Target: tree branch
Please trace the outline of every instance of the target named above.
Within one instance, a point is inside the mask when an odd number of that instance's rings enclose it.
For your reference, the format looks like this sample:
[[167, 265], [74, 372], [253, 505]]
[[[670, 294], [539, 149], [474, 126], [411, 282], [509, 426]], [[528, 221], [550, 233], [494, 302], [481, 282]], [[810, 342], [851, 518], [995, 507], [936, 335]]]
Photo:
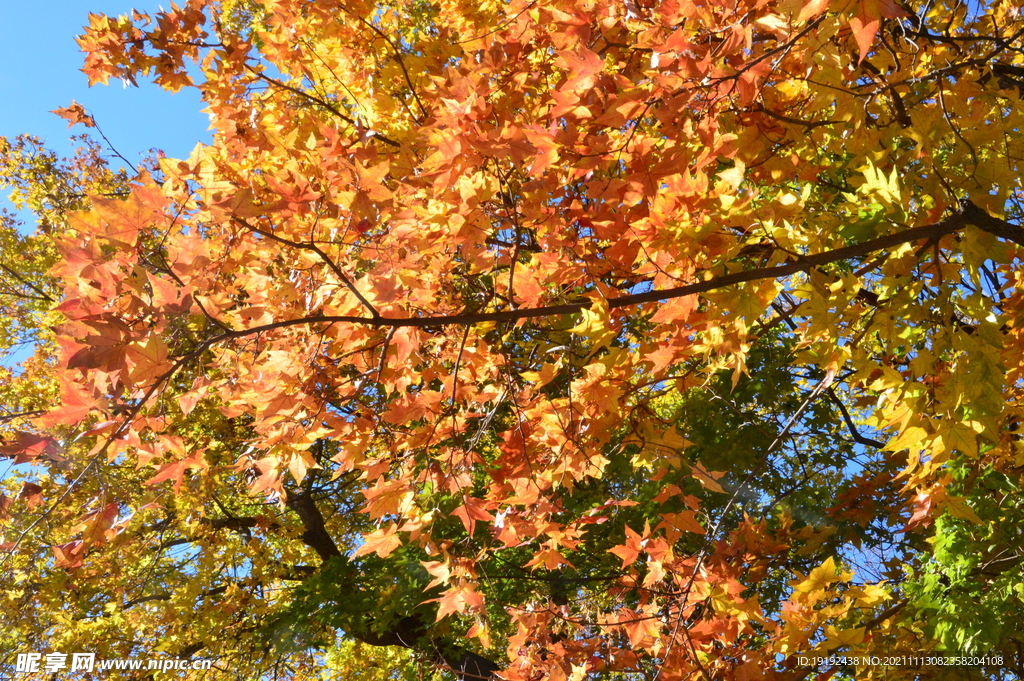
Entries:
[[[677, 298], [716, 290], [737, 284], [783, 277], [923, 239], [937, 239], [970, 225], [1024, 247], [1024, 228], [989, 215], [968, 200], [962, 200], [960, 210], [935, 224], [922, 226], [883, 236], [865, 242], [815, 254], [799, 256], [784, 264], [709, 277], [703, 281], [672, 288], [610, 298], [606, 301], [610, 310], [650, 302], [662, 302]], [[559, 305], [478, 313], [396, 318], [392, 317], [364, 317], [340, 315], [316, 315], [276, 322], [248, 329], [230, 331], [210, 340], [207, 346], [228, 338], [237, 338], [281, 328], [316, 323], [353, 323], [385, 328], [466, 325], [489, 322], [513, 321], [572, 314], [591, 307], [594, 301], [587, 299]]]
[[326, 529], [323, 516], [313, 500], [309, 497], [307, 491], [301, 491], [289, 495], [286, 506], [297, 513], [306, 531], [302, 534], [302, 541], [316, 552], [324, 562], [334, 558], [339, 558], [343, 557], [335, 542]]
[[878, 441], [861, 435], [844, 404], [835, 393], [834, 389], [829, 387], [826, 392], [833, 403], [837, 405], [843, 417], [845, 423], [854, 441], [860, 444], [881, 449], [885, 444]]
[[[246, 69], [256, 77], [279, 88], [300, 96], [325, 108], [333, 114], [358, 130], [366, 130], [366, 128], [325, 100], [259, 72], [246, 64]], [[370, 129], [369, 136], [399, 149], [402, 144]]]
[[376, 309], [362, 294], [356, 287], [353, 281], [341, 270], [340, 266], [312, 241], [305, 243], [296, 242], [283, 238], [272, 232], [261, 229], [236, 216], [232, 216], [232, 220], [253, 232], [282, 244], [303, 250], [307, 250], [315, 252], [327, 266], [331, 269], [344, 285], [357, 299], [360, 303], [371, 315], [375, 320], [381, 317]]

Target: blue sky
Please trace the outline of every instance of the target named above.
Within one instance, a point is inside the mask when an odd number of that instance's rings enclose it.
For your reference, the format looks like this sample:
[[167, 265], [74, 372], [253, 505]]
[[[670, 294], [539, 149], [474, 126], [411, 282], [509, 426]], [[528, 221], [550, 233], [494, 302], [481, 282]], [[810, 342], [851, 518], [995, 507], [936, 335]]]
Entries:
[[124, 88], [120, 82], [112, 80], [110, 85], [88, 88], [86, 76], [80, 71], [83, 58], [74, 39], [88, 22], [88, 12], [113, 15], [126, 14], [134, 7], [145, 12], [158, 13], [161, 4], [147, 0], [116, 0], [3, 0], [3, 20], [0, 24], [0, 127], [0, 136], [11, 137], [25, 132], [41, 137], [49, 148], [63, 154], [71, 152], [68, 135], [86, 130], [80, 126], [68, 131], [66, 121], [48, 112], [77, 100], [92, 114], [111, 142], [127, 159], [136, 162], [151, 148], [159, 148], [172, 157], [186, 157], [198, 141], [209, 141], [208, 120], [197, 90], [189, 87], [174, 95], [140, 78], [139, 87]]
[[[198, 141], [210, 141], [207, 116], [197, 90], [189, 87], [174, 95], [140, 78], [139, 87], [124, 88], [119, 81], [89, 88], [87, 77], [81, 71], [83, 57], [74, 39], [88, 22], [88, 12], [116, 15], [129, 13], [133, 7], [131, 0], [0, 0], [3, 13], [0, 32], [0, 136], [12, 138], [25, 132], [42, 138], [47, 147], [65, 156], [74, 150], [68, 135], [86, 132], [86, 128], [79, 126], [69, 130], [66, 121], [49, 112], [77, 100], [92, 114], [111, 143], [129, 160], [135, 163], [154, 147], [171, 157], [187, 157]], [[138, 10], [155, 13], [160, 9], [159, 3], [148, 0], [134, 0]], [[35, 226], [31, 214], [20, 213], [23, 231], [31, 231]], [[30, 350], [24, 349], [16, 355], [2, 359], [7, 366], [23, 357]], [[6, 199], [6, 192], [0, 191], [0, 207], [13, 209]]]
[[[66, 121], [49, 112], [77, 100], [92, 114], [111, 143], [133, 164], [153, 148], [161, 149], [170, 157], [187, 157], [198, 141], [209, 142], [208, 120], [197, 90], [191, 87], [174, 95], [140, 78], [139, 88], [124, 88], [117, 80], [106, 86], [88, 87], [86, 77], [80, 70], [84, 59], [74, 39], [88, 22], [88, 12], [115, 15], [130, 13], [133, 0], [0, 0], [3, 11], [0, 34], [0, 136], [12, 138], [25, 132], [40, 137], [49, 148], [63, 155], [73, 151], [68, 135], [84, 132], [82, 125], [69, 130]], [[19, 361], [32, 351], [30, 347], [0, 359], [8, 367]], [[146, 0], [134, 0], [137, 10], [156, 13], [160, 4]], [[31, 216], [22, 213], [23, 229], [30, 232], [34, 227]], [[0, 468], [0, 480], [10, 474], [14, 469], [9, 464]], [[4, 192], [0, 192], [0, 206], [11, 209]]]

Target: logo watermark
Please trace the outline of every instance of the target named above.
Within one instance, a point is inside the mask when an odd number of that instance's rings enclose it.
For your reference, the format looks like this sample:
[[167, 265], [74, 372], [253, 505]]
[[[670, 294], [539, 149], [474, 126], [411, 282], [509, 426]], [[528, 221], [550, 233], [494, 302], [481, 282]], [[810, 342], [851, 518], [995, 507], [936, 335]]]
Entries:
[[21, 653], [17, 655], [15, 671], [19, 673], [36, 673], [40, 672], [55, 673], [63, 671], [74, 672], [86, 672], [120, 670], [172, 671], [199, 670], [207, 670], [212, 668], [212, 660], [169, 658], [113, 659], [96, 659], [95, 653], [56, 653]]

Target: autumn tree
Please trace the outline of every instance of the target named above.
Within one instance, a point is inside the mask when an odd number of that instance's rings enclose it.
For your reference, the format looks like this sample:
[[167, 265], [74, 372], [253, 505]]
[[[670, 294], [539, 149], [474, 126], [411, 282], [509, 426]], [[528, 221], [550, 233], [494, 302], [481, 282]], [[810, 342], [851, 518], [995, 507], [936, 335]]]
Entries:
[[[36, 236], [5, 230], [0, 292], [8, 344], [38, 319], [37, 358], [5, 378], [2, 452], [17, 466], [3, 483], [3, 665], [22, 652], [92, 652], [105, 659], [166, 655], [214, 662], [193, 678], [652, 679], [940, 678], [945, 668], [800, 666], [799, 655], [947, 652], [1002, 655], [1002, 662], [958, 670], [963, 679], [1024, 676], [1021, 399], [1024, 362], [1021, 295], [1024, 21], [1020, 1], [899, 3], [892, 0], [434, 1], [189, 0], [157, 15], [91, 16], [80, 42], [90, 83], [151, 78], [167, 89], [199, 88], [215, 134], [189, 156], [116, 172], [91, 141], [69, 162], [31, 150], [32, 139], [3, 143], [1, 180], [41, 217]], [[96, 124], [78, 103], [57, 111], [72, 123]], [[39, 255], [11, 265], [26, 238]]]

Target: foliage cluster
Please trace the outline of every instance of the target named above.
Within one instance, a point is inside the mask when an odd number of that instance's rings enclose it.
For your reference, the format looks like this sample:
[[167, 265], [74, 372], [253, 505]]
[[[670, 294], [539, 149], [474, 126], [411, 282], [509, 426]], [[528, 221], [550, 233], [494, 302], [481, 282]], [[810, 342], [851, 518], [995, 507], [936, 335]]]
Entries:
[[[5, 215], [0, 237], [0, 348], [34, 347], [34, 357], [0, 375], [0, 453], [11, 461], [0, 498], [4, 587], [0, 592], [0, 668], [13, 667], [17, 652], [90, 652], [104, 659], [162, 656], [213, 659], [202, 678], [503, 679], [510, 681], [735, 679], [1020, 677], [1024, 675], [1021, 517], [1024, 321], [1021, 294], [1024, 25], [1021, 0], [614, 0], [190, 0], [154, 15], [92, 16], [79, 41], [91, 83], [152, 78], [166, 89], [199, 88], [215, 135], [186, 159], [157, 158], [119, 170], [88, 135], [73, 159], [58, 159], [33, 139], [0, 140], [0, 181], [39, 221], [27, 236]], [[943, 651], [1002, 655], [1003, 663], [977, 669], [800, 667], [805, 654]], [[102, 136], [90, 114], [75, 102], [55, 113]]]

